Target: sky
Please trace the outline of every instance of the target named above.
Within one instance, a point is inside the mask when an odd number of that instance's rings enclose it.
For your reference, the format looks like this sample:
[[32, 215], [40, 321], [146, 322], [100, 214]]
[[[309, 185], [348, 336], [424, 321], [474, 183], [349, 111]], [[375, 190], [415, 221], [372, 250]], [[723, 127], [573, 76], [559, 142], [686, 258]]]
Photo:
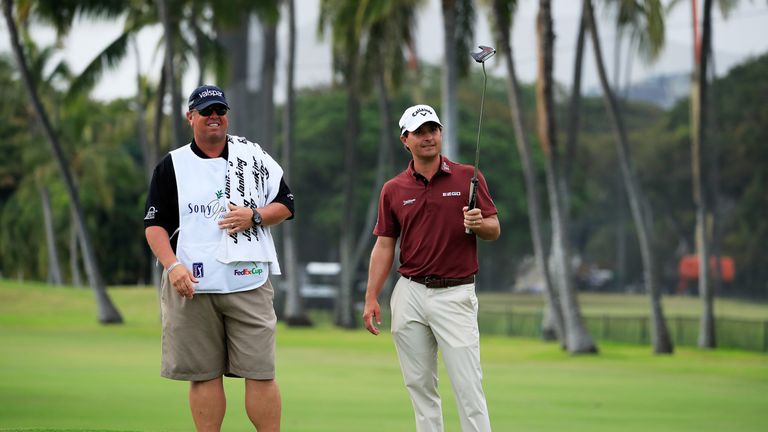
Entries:
[[[768, 2], [761, 0], [742, 0], [740, 6], [725, 19], [716, 7], [713, 16], [715, 62], [718, 75], [722, 75], [733, 66], [751, 57], [768, 52]], [[297, 0], [297, 40], [296, 84], [299, 88], [329, 84], [331, 77], [331, 54], [327, 35], [324, 41], [318, 38], [316, 24], [320, 0]], [[660, 58], [653, 64], [644, 64], [638, 59], [633, 60], [630, 81], [635, 82], [660, 74], [690, 73], [692, 66], [692, 38], [690, 1], [682, 1], [666, 20], [666, 46]], [[65, 51], [62, 55], [76, 72], [81, 71], [97, 53], [118, 35], [122, 27], [122, 22], [97, 22], [80, 20], [64, 43]], [[571, 80], [573, 56], [581, 2], [574, 0], [553, 0], [553, 19], [555, 27], [555, 79], [568, 87]], [[522, 1], [515, 19], [512, 40], [516, 65], [519, 79], [524, 82], [534, 82], [536, 73], [535, 19], [538, 1]], [[442, 15], [439, 0], [427, 0], [420, 11], [416, 29], [417, 53], [426, 63], [440, 63], [443, 55], [442, 30]], [[132, 96], [136, 90], [135, 77], [137, 65], [136, 57], [131, 53], [119, 67], [105, 76], [95, 89], [93, 95], [102, 100]], [[155, 50], [162, 32], [159, 25], [143, 30], [139, 37], [140, 54], [137, 64], [142, 71], [158, 76], [162, 59], [156, 57]], [[606, 63], [610, 70], [613, 65], [615, 33], [605, 10], [596, 10], [601, 26], [601, 39]], [[487, 22], [487, 9], [478, 8], [475, 38], [478, 45], [494, 45]], [[584, 87], [587, 92], [598, 85], [597, 73], [592, 65], [591, 48], [586, 51], [584, 75]], [[285, 58], [278, 56], [278, 69], [275, 96], [278, 103], [284, 98], [284, 83], [283, 74]], [[36, 28], [33, 35], [39, 43], [53, 43], [53, 32], [43, 28]], [[489, 74], [504, 75], [502, 62], [491, 59], [486, 64]], [[4, 22], [0, 26], [0, 52], [8, 52], [9, 42]], [[187, 75], [183, 82], [183, 94], [189, 93], [194, 88], [196, 79], [194, 72]], [[282, 21], [278, 28], [278, 46], [288, 39], [286, 25]]]

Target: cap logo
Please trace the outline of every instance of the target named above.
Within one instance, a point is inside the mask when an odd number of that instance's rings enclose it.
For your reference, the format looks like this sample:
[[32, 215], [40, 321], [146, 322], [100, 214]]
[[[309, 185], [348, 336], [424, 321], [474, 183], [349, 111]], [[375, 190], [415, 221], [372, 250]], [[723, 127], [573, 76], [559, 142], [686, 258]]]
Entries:
[[222, 96], [223, 94], [222, 92], [215, 90], [211, 89], [207, 89], [199, 94], [198, 97], [201, 98], [212, 96]]
[[412, 116], [415, 117], [416, 117], [417, 114], [422, 114], [420, 115], [425, 116], [433, 114], [433, 112], [428, 109], [424, 108], [419, 108], [413, 112]]

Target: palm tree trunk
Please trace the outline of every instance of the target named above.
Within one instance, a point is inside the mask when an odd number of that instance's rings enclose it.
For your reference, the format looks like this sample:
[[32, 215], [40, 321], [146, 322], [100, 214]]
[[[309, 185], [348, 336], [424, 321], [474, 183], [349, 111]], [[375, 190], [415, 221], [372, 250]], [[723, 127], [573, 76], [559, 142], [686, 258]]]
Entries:
[[[158, 159], [159, 135], [159, 129], [157, 129], [158, 139], [153, 143], [150, 142], [148, 136], [148, 130], [145, 119], [146, 111], [146, 105], [142, 93], [142, 78], [138, 43], [134, 37], [131, 44], [133, 48], [136, 59], [136, 77], [137, 91], [134, 100], [136, 108], [137, 135], [142, 151], [143, 165], [144, 175], [147, 186], [151, 183], [154, 169]], [[145, 249], [145, 258], [149, 264], [150, 280], [151, 285], [155, 287], [158, 295], [158, 304], [160, 297], [160, 288], [161, 268], [156, 264], [156, 259], [148, 249]], [[161, 87], [163, 87], [165, 80], [161, 78]], [[162, 111], [162, 105], [158, 107], [160, 114]], [[156, 121], [160, 122], [162, 117], [158, 117]]]
[[161, 134], [163, 127], [163, 108], [167, 85], [167, 76], [165, 64], [163, 64], [157, 89], [155, 101], [153, 133], [153, 142], [156, 150], [159, 155], [161, 147]]
[[581, 94], [583, 63], [583, 56], [587, 26], [584, 8], [582, 8], [580, 20], [579, 29], [577, 36], [574, 64], [571, 96], [568, 114], [568, 120], [567, 139], [565, 149], [565, 155], [563, 172], [565, 176], [566, 182], [570, 185], [573, 163], [576, 157], [576, 152], [578, 145], [578, 137], [580, 126], [581, 98]]
[[598, 30], [596, 26], [591, 0], [584, 0], [597, 68], [602, 88], [607, 111], [614, 130], [618, 156], [623, 180], [636, 228], [644, 270], [644, 282], [650, 301], [652, 321], [652, 342], [655, 354], [672, 354], [673, 346], [667, 327], [661, 302], [661, 292], [658, 283], [658, 275], [654, 253], [652, 220], [633, 168], [626, 133], [616, 100], [608, 81], [599, 40]]
[[[705, 134], [706, 127], [707, 97], [707, 60], [709, 52], [711, 29], [711, 14], [712, 0], [704, 0], [704, 14], [702, 35], [700, 45], [697, 40], [695, 56], [696, 62], [692, 85], [693, 89], [691, 101], [692, 137], [692, 158], [694, 182], [693, 187], [696, 206], [696, 245], [699, 262], [699, 291], [702, 301], [702, 310], [698, 340], [698, 347], [710, 349], [716, 347], [715, 323], [713, 309], [714, 296], [710, 279], [710, 259], [709, 244], [707, 236], [707, 219], [708, 207], [705, 166], [708, 149]], [[697, 5], [695, 1], [691, 3], [694, 10], [694, 16]], [[698, 27], [698, 23], [694, 21], [693, 25]]]
[[[293, 164], [294, 140], [293, 136], [294, 128], [295, 94], [294, 89], [295, 81], [296, 31], [295, 0], [286, 0], [288, 29], [288, 39], [286, 77], [286, 98], [283, 115], [283, 138], [282, 167], [284, 171], [284, 177], [289, 184], [292, 178]], [[295, 223], [282, 223], [285, 264], [284, 280], [286, 288], [286, 300], [284, 308], [284, 317], [288, 326], [311, 326], [312, 322], [307, 315], [304, 303], [299, 289], [298, 276], [300, 272], [298, 261], [296, 244]]]
[[563, 174], [556, 171], [559, 167], [554, 108], [552, 71], [553, 67], [553, 44], [554, 38], [550, 0], [540, 0], [537, 20], [538, 78], [536, 88], [539, 139], [545, 155], [545, 166], [547, 190], [549, 196], [553, 235], [555, 240], [552, 253], [558, 269], [555, 273], [562, 290], [563, 310], [567, 350], [571, 353], [597, 353], [597, 348], [583, 323], [576, 293], [574, 289], [571, 274], [565, 209], [563, 205], [561, 184], [558, 178]]
[[457, 100], [458, 72], [459, 68], [456, 50], [457, 28], [457, 9], [456, 0], [442, 0], [444, 39], [444, 67], [442, 75], [441, 90], [442, 109], [440, 115], [444, 123], [442, 153], [450, 160], [457, 161], [459, 152], [458, 145], [458, 111]]
[[47, 186], [41, 186], [39, 189], [41, 200], [46, 238], [46, 246], [48, 253], [48, 283], [54, 285], [62, 285], [63, 281], [55, 240], [55, 232], [53, 224], [53, 219], [49, 193]]
[[134, 101], [136, 108], [137, 116], [136, 121], [137, 131], [137, 135], [142, 151], [144, 176], [148, 186], [150, 184], [154, 169], [157, 162], [157, 146], [150, 144], [147, 133], [147, 128], [145, 119], [146, 111], [146, 107], [142, 95], [142, 81], [141, 68], [139, 62], [139, 53], [138, 42], [134, 39], [132, 45], [137, 61], [136, 76], [137, 92]]
[[271, 22], [263, 22], [263, 28], [264, 50], [263, 50], [261, 79], [262, 79], [261, 90], [261, 102], [262, 106], [261, 111], [262, 114], [261, 139], [260, 145], [268, 152], [274, 151], [274, 113], [275, 109], [274, 98], [274, 90], [277, 52], [276, 24]]
[[706, 107], [707, 123], [710, 129], [707, 156], [709, 171], [708, 179], [710, 202], [711, 226], [711, 254], [715, 259], [716, 264], [712, 270], [712, 292], [713, 296], [721, 292], [723, 281], [721, 255], [722, 234], [719, 199], [720, 191], [719, 187], [720, 181], [720, 171], [719, 167], [721, 138], [719, 132], [716, 110], [719, 105], [716, 90], [716, 74], [714, 60], [714, 54], [709, 46], [707, 56], [710, 67], [709, 72], [709, 84], [707, 92], [711, 96], [706, 99], [714, 103], [708, 102]]
[[373, 239], [371, 232], [376, 220], [377, 214], [379, 193], [386, 179], [392, 154], [391, 136], [390, 132], [393, 121], [390, 114], [391, 110], [389, 93], [386, 87], [384, 75], [384, 65], [376, 69], [375, 84], [378, 93], [379, 131], [379, 142], [376, 173], [369, 197], [365, 219], [357, 239], [353, 255], [353, 266], [357, 268], [366, 250], [369, 250]]
[[13, 0], [3, 0], [3, 11], [11, 41], [11, 45], [24, 85], [39, 121], [42, 125], [45, 136], [58, 167], [76, 217], [75, 222], [83, 242], [84, 259], [89, 270], [89, 279], [97, 301], [98, 319], [100, 323], [123, 323], [122, 317], [111, 301], [108, 295], [97, 266], [89, 235], [86, 228], [78, 192], [74, 185], [69, 169], [69, 165], [51, 125], [41, 102], [29, 71], [21, 45], [19, 41], [17, 27], [12, 15]]
[[536, 264], [544, 279], [545, 293], [550, 314], [545, 314], [551, 320], [555, 335], [565, 349], [564, 328], [562, 312], [558, 296], [553, 286], [547, 264], [541, 225], [542, 219], [538, 188], [534, 166], [531, 156], [531, 145], [527, 139], [519, 101], [519, 84], [517, 79], [509, 36], [510, 32], [509, 13], [504, 6], [506, 2], [500, 1], [494, 1], [494, 15], [495, 20], [496, 38], [507, 69], [507, 90], [509, 106], [514, 128], [516, 146], [521, 159], [524, 174], [529, 221]]
[[[356, 271], [354, 264], [354, 245], [355, 235], [350, 227], [355, 227], [354, 206], [354, 191], [356, 160], [356, 148], [359, 132], [359, 112], [360, 108], [358, 74], [358, 57], [357, 48], [353, 54], [347, 57], [347, 71], [346, 75], [348, 92], [347, 97], [347, 116], [345, 142], [345, 158], [343, 178], [343, 215], [340, 227], [340, 250], [341, 272], [340, 289], [335, 304], [335, 325], [345, 328], [354, 328], [356, 324], [353, 303], [354, 278]], [[355, 47], [358, 45], [350, 42], [347, 46]]]
[[171, 97], [171, 112], [170, 116], [173, 136], [172, 148], [178, 148], [184, 145], [185, 139], [182, 130], [182, 125], [181, 112], [182, 106], [180, 94], [180, 89], [175, 68], [175, 45], [176, 31], [171, 19], [171, 12], [168, 8], [167, 0], [158, 0], [157, 4], [159, 11], [165, 36], [165, 72], [167, 76], [167, 88]]
[[250, 19], [248, 14], [242, 14], [238, 25], [234, 27], [224, 27], [216, 29], [218, 42], [223, 46], [228, 59], [227, 78], [226, 90], [228, 103], [231, 109], [228, 115], [229, 121], [229, 130], [236, 131], [238, 135], [251, 136], [249, 126], [255, 123], [256, 117], [250, 115], [247, 80], [248, 76], [248, 39]]
[[[83, 285], [81, 277], [79, 262], [78, 258], [79, 256], [79, 238], [77, 234], [77, 229], [72, 223], [69, 230], [69, 257], [71, 277], [71, 282], [74, 287], [82, 287]], [[71, 211], [71, 220], [74, 220], [74, 215]]]

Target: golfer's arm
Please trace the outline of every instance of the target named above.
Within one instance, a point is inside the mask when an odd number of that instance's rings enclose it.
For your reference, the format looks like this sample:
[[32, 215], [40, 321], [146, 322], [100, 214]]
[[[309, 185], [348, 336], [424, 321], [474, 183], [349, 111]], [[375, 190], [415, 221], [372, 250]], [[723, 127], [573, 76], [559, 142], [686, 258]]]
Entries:
[[473, 229], [473, 231], [480, 239], [488, 241], [493, 241], [499, 238], [500, 234], [500, 226], [497, 215], [494, 215], [483, 218], [481, 226], [478, 228]]
[[385, 237], [379, 236], [372, 250], [370, 261], [368, 282], [366, 292], [366, 302], [370, 300], [377, 300], [393, 264], [396, 241], [396, 239], [391, 237]]
[[150, 226], [145, 229], [145, 234], [149, 247], [160, 262], [166, 269], [178, 260], [172, 249], [168, 232], [162, 226]]

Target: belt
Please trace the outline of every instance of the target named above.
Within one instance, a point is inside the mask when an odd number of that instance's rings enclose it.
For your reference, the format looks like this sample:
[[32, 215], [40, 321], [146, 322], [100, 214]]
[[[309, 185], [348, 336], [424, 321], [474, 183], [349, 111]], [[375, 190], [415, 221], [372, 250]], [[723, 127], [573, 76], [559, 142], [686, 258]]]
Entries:
[[424, 285], [428, 288], [445, 288], [474, 283], [475, 279], [474, 274], [464, 278], [442, 278], [435, 276], [418, 276], [408, 277], [412, 281]]

